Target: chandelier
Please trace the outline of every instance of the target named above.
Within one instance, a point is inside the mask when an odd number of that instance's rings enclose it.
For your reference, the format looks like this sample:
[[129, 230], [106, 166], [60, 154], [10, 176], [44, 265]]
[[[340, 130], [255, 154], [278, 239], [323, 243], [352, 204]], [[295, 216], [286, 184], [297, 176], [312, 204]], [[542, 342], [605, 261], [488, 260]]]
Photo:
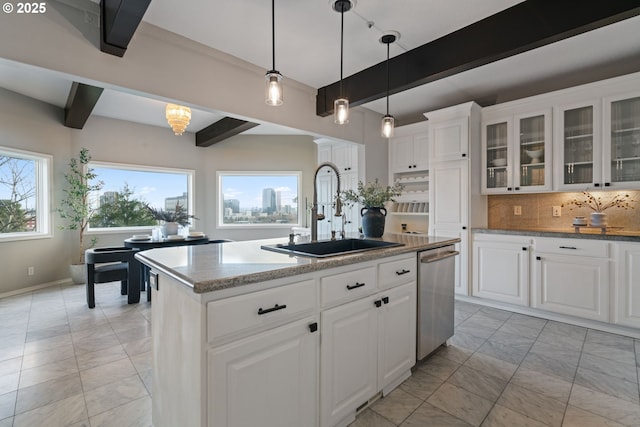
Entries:
[[191, 118], [191, 110], [187, 107], [174, 104], [167, 104], [166, 109], [166, 118], [169, 124], [176, 135], [182, 135], [189, 123]]

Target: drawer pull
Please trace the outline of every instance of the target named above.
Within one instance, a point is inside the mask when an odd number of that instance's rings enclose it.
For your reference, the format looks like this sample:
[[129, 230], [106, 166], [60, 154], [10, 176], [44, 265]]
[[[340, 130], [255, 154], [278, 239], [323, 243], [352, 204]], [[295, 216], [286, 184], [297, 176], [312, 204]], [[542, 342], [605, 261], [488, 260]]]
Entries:
[[258, 313], [258, 315], [261, 315], [276, 311], [284, 309], [288, 308], [287, 307], [286, 305], [279, 305], [277, 303], [274, 307], [266, 309], [259, 308]]
[[400, 271], [396, 271], [396, 275], [400, 276], [405, 274], [410, 273], [410, 270], [403, 269]]
[[349, 290], [351, 290], [362, 287], [366, 285], [367, 284], [363, 282], [363, 283], [356, 282], [356, 284], [354, 285], [348, 285], [345, 287]]
[[560, 249], [566, 249], [577, 250], [577, 247], [567, 246], [559, 246]]

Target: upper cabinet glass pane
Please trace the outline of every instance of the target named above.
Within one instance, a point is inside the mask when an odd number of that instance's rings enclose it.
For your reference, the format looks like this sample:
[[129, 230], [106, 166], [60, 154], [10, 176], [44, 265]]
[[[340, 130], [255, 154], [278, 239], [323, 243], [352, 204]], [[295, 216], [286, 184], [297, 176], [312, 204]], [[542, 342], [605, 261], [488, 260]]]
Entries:
[[508, 125], [506, 121], [498, 123], [487, 125], [486, 130], [486, 141], [487, 175], [486, 180], [487, 184], [487, 188], [505, 188], [508, 184], [508, 174], [507, 170], [508, 166]]
[[545, 184], [545, 115], [540, 115], [520, 119], [519, 151], [520, 171], [520, 186], [541, 186]]
[[611, 181], [616, 182], [640, 181], [640, 97], [613, 102], [611, 107]]
[[593, 106], [588, 106], [564, 111], [564, 184], [570, 184], [593, 183], [593, 163], [594, 159], [593, 142]]

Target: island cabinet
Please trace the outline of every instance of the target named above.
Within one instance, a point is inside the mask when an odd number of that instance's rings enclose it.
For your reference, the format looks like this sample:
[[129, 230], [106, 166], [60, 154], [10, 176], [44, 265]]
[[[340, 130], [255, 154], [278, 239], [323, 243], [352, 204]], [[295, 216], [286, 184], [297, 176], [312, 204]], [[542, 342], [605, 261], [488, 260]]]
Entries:
[[152, 270], [153, 284], [152, 326], [154, 363], [153, 378], [153, 422], [156, 427], [184, 425], [218, 427], [240, 427], [253, 426], [292, 427], [345, 426], [354, 420], [357, 409], [382, 392], [386, 394], [409, 376], [415, 361], [417, 256], [413, 252], [303, 273], [297, 275], [198, 294], [173, 276]]
[[529, 306], [529, 259], [532, 239], [521, 236], [509, 236], [474, 234], [473, 249], [473, 296], [525, 306]]
[[[357, 292], [365, 297], [322, 311], [321, 318], [322, 332], [321, 361], [321, 423], [323, 427], [346, 426], [355, 419], [356, 410], [364, 405], [381, 390], [384, 396], [409, 376], [411, 367], [415, 364], [416, 346], [416, 255], [379, 263], [377, 273], [371, 270], [343, 273], [321, 278], [322, 305], [330, 307], [337, 301], [345, 301], [345, 296], [337, 292], [325, 293], [324, 289], [341, 289], [348, 299], [349, 292]], [[377, 284], [366, 289], [377, 278]]]
[[613, 321], [617, 324], [636, 328], [640, 328], [640, 243], [631, 243], [625, 242], [618, 244], [617, 259], [617, 273], [615, 307], [615, 315]]
[[605, 322], [609, 322], [609, 302], [610, 284], [614, 282], [610, 244], [604, 241], [577, 239], [545, 238], [536, 238], [535, 253], [534, 287], [532, 294], [532, 307], [568, 315]]

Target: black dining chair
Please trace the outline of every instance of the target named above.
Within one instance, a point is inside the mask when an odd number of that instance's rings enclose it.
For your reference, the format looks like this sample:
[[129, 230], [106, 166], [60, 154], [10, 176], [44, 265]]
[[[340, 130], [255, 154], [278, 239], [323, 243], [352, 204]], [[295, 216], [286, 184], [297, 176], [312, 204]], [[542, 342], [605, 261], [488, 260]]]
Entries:
[[86, 289], [87, 303], [89, 308], [95, 308], [95, 292], [94, 285], [97, 283], [103, 283], [117, 281], [121, 281], [121, 295], [128, 295], [128, 303], [130, 304], [139, 302], [140, 296], [140, 263], [133, 257], [138, 250], [124, 247], [104, 247], [102, 248], [93, 248], [85, 251], [86, 275]]

